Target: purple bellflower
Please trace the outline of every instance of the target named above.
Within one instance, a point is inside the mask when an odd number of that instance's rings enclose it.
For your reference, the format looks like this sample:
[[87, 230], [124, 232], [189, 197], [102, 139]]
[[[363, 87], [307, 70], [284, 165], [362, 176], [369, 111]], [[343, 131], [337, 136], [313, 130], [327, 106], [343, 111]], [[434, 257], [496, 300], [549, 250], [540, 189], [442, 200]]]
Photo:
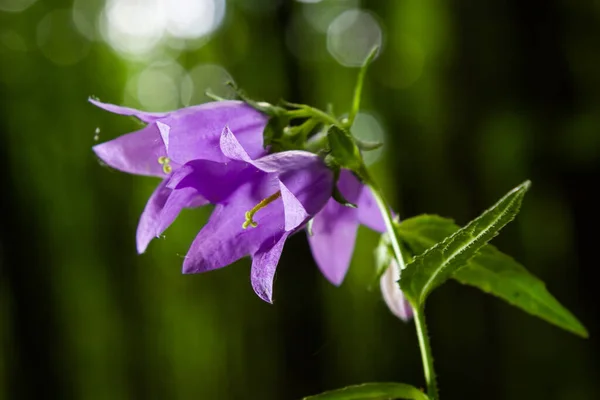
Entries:
[[359, 208], [350, 208], [342, 205], [332, 198], [334, 175], [319, 156], [305, 151], [288, 151], [267, 155], [263, 147], [263, 131], [268, 118], [242, 102], [232, 101], [214, 102], [166, 113], [149, 113], [90, 100], [99, 107], [118, 114], [133, 116], [148, 124], [142, 129], [94, 147], [96, 154], [109, 166], [125, 172], [163, 178], [144, 209], [137, 230], [137, 250], [142, 253], [153, 238], [161, 235], [183, 209], [215, 203], [215, 208], [209, 220], [194, 240], [184, 260], [183, 273], [199, 273], [224, 267], [245, 256], [252, 256], [251, 278], [253, 289], [263, 300], [271, 302], [273, 277], [286, 239], [306, 226], [309, 220], [313, 220], [309, 242], [315, 259], [324, 276], [335, 285], [341, 284], [348, 269], [353, 251], [358, 225], [363, 224], [379, 232], [385, 232], [385, 225], [370, 191], [349, 170], [342, 170], [337, 185], [343, 196]]
[[[262, 135], [268, 117], [240, 101], [226, 101], [212, 102], [164, 113], [150, 113], [105, 103], [90, 99], [91, 103], [105, 110], [122, 115], [133, 116], [148, 124], [143, 128], [110, 141], [94, 146], [93, 150], [102, 161], [113, 168], [134, 174], [164, 178], [150, 198], [141, 216], [137, 231], [137, 251], [142, 254], [153, 237], [157, 236], [157, 221], [172, 190], [167, 185], [170, 176], [190, 160], [208, 160], [216, 162], [225, 162], [229, 160], [221, 151], [219, 145], [222, 128], [227, 125], [236, 132], [237, 138], [249, 155], [256, 158], [264, 153]], [[188, 191], [189, 197], [181, 201], [184, 207], [197, 207], [208, 203], [207, 199]]]
[[224, 163], [207, 160], [192, 160], [174, 172], [166, 185], [171, 191], [158, 218], [158, 231], [164, 230], [187, 203], [190, 197], [199, 196], [216, 205], [211, 217], [194, 240], [184, 260], [183, 273], [200, 273], [224, 267], [247, 255], [252, 256], [251, 277], [252, 287], [259, 297], [268, 302], [272, 302], [272, 286], [276, 268], [286, 239], [299, 230], [325, 206], [331, 197], [334, 180], [333, 173], [318, 155], [303, 151], [286, 151], [253, 159], [229, 128], [225, 128], [220, 139], [221, 154], [229, 160]]
[[404, 321], [409, 321], [413, 316], [413, 309], [403, 294], [399, 286], [398, 282], [400, 278], [400, 269], [396, 261], [392, 260], [389, 266], [381, 277], [380, 280], [380, 287], [385, 302], [393, 314]]

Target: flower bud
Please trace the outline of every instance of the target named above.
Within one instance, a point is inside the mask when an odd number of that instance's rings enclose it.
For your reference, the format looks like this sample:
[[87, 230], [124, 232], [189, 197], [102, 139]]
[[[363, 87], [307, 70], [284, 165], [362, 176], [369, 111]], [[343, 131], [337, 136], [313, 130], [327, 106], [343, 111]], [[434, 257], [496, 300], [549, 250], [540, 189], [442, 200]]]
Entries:
[[392, 260], [389, 266], [380, 279], [380, 285], [383, 297], [387, 305], [393, 314], [406, 322], [410, 320], [413, 316], [413, 309], [403, 294], [398, 283], [401, 271], [396, 261]]

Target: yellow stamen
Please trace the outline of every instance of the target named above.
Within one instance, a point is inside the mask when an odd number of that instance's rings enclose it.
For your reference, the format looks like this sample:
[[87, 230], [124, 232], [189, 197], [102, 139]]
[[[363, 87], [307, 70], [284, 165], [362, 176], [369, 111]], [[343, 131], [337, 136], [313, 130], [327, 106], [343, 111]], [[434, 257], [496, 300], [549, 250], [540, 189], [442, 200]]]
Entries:
[[172, 166], [170, 165], [169, 164], [171, 160], [168, 157], [164, 156], [160, 156], [158, 159], [158, 163], [161, 165], [163, 165], [163, 172], [166, 174], [170, 174], [172, 171]]
[[249, 226], [253, 227], [257, 227], [258, 223], [253, 220], [253, 216], [260, 210], [264, 208], [271, 203], [281, 197], [281, 192], [279, 191], [264, 199], [249, 211], [245, 212], [245, 221], [242, 226], [246, 230]]

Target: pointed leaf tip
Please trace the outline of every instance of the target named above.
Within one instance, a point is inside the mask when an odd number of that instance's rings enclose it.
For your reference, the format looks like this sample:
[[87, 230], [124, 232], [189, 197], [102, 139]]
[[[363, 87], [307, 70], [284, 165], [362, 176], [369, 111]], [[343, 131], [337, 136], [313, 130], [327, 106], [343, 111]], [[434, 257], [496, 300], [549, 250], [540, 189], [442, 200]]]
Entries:
[[[588, 338], [588, 332], [578, 319], [555, 299], [542, 281], [528, 271], [518, 262], [511, 257], [499, 251], [493, 245], [487, 244], [465, 266], [454, 273], [452, 278], [463, 284], [478, 288], [484, 292], [491, 294], [532, 315], [540, 318], [565, 330], [584, 338]], [[453, 220], [434, 215], [419, 215], [405, 220], [396, 227], [403, 245], [407, 247], [412, 255], [420, 255], [440, 241], [453, 234], [461, 228], [452, 221]]]
[[437, 243], [422, 254], [415, 257], [413, 261], [408, 264], [401, 277], [400, 284], [403, 291], [413, 306], [417, 308], [423, 305], [427, 296], [436, 288], [452, 277], [458, 270], [466, 265], [490, 240], [494, 238], [505, 225], [512, 221], [519, 211], [525, 193], [530, 185], [530, 181], [526, 181], [502, 197], [498, 202], [464, 227]]

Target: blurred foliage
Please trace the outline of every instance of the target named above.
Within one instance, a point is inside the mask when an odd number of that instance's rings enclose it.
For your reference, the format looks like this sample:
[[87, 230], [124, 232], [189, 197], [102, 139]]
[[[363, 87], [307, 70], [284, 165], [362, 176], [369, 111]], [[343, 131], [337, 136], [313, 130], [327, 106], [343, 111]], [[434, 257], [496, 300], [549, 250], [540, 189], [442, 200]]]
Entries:
[[[309, 22], [359, 2], [326, 0], [316, 4], [265, 0], [229, 0], [223, 25], [202, 45], [178, 50], [168, 46], [136, 61], [122, 56], [101, 40], [91, 42], [70, 25], [70, 1], [41, 0], [21, 12], [3, 11], [19, 2], [0, 0], [0, 156], [4, 163], [2, 209], [6, 211], [0, 232], [0, 398], [126, 399], [131, 398], [292, 399], [364, 381], [401, 381], [422, 386], [421, 368], [414, 328], [392, 317], [373, 282], [373, 250], [379, 238], [361, 227], [351, 271], [340, 289], [330, 285], [318, 272], [302, 233], [289, 240], [279, 265], [273, 306], [259, 301], [250, 288], [248, 259], [216, 272], [191, 276], [181, 275], [182, 256], [211, 210], [188, 210], [143, 256], [136, 256], [134, 239], [137, 220], [156, 181], [122, 174], [100, 166], [90, 149], [94, 143], [110, 139], [138, 127], [133, 121], [97, 110], [85, 101], [91, 94], [105, 101], [141, 107], [131, 82], [148, 64], [174, 58], [186, 71], [203, 62], [222, 66], [252, 97], [273, 101], [283, 98], [322, 107], [331, 102], [339, 114], [349, 110], [357, 69], [340, 66], [327, 51], [326, 35]], [[597, 288], [595, 284], [598, 195], [591, 189], [598, 181], [600, 165], [600, 5], [591, 1], [486, 2], [375, 0], [363, 3], [383, 28], [383, 49], [366, 78], [363, 109], [376, 117], [387, 133], [383, 158], [371, 167], [402, 217], [435, 212], [464, 224], [514, 185], [528, 178], [534, 182], [519, 219], [493, 244], [512, 255], [547, 283], [549, 290], [589, 328], [591, 339], [585, 342], [473, 289], [449, 283], [431, 297], [427, 311], [443, 399], [591, 399], [600, 397]], [[92, 17], [98, 18], [103, 2], [92, 1]]]

